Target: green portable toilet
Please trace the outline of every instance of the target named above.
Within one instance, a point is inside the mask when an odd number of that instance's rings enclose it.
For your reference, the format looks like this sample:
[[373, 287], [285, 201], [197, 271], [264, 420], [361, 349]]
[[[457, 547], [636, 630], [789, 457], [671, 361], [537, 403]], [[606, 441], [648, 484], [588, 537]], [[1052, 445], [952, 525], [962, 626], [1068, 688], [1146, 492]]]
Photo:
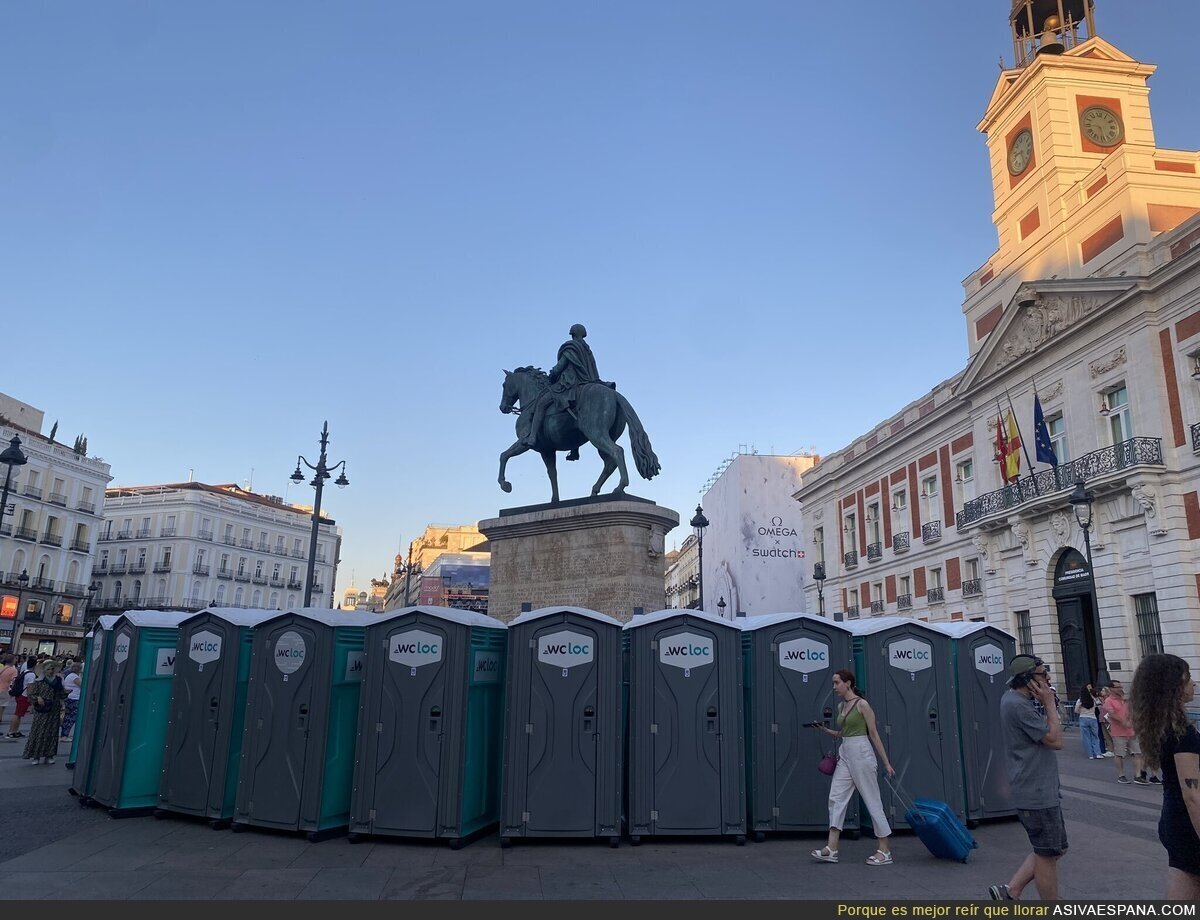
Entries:
[[[805, 724], [818, 721], [832, 726], [837, 700], [832, 689], [833, 672], [852, 666], [851, 635], [840, 623], [804, 613], [779, 613], [748, 618], [741, 626], [744, 672], [747, 797], [751, 831], [760, 842], [766, 832], [823, 832], [829, 825], [829, 780], [814, 773], [820, 759], [836, 742]], [[853, 797], [843, 827], [849, 837], [858, 830], [858, 796]]]
[[242, 742], [254, 629], [259, 623], [279, 615], [279, 611], [232, 608], [214, 608], [189, 617], [180, 624], [169, 718], [159, 794], [159, 812], [188, 815], [209, 820], [216, 827], [227, 825], [233, 817]]
[[498, 823], [503, 711], [503, 682], [508, 628], [502, 621], [471, 611], [421, 605], [384, 614], [366, 628], [366, 659], [359, 708], [359, 731], [351, 805], [350, 838], [353, 843], [365, 835], [449, 839], [453, 848], [491, 829]]
[[253, 827], [306, 832], [312, 841], [347, 829], [349, 822], [366, 626], [378, 621], [378, 615], [317, 608], [309, 608], [280, 614], [259, 624], [255, 631], [233, 826], [234, 832]]
[[104, 615], [99, 617], [96, 626], [85, 636], [82, 678], [79, 705], [68, 761], [66, 767], [74, 771], [82, 757], [85, 767], [76, 772], [69, 790], [72, 794], [81, 795], [94, 746], [95, 731], [98, 721], [99, 698], [103, 689], [108, 659], [103, 653], [106, 640], [119, 615]]
[[953, 666], [959, 724], [960, 750], [968, 824], [973, 827], [982, 819], [1016, 816], [1006, 767], [1006, 747], [1000, 723], [1000, 699], [1008, 688], [1003, 668], [1016, 654], [1016, 638], [997, 627], [983, 622], [929, 623], [930, 627], [951, 637]]
[[101, 655], [110, 659], [100, 703], [101, 716], [96, 731], [92, 773], [86, 792], [87, 803], [107, 807], [114, 818], [148, 812], [156, 806], [169, 709], [179, 623], [191, 614], [172, 611], [129, 611], [112, 624], [110, 647]]

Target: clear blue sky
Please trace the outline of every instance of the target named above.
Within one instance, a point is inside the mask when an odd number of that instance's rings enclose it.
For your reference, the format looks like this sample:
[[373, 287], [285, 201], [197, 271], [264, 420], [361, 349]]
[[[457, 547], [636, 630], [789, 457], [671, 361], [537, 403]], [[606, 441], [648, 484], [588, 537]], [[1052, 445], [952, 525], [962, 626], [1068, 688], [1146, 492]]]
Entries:
[[[0, 16], [0, 390], [43, 409], [68, 441], [81, 431], [112, 466], [116, 484], [248, 480], [260, 491], [283, 494], [298, 452], [313, 457], [322, 420], [330, 419], [333, 459], [348, 458], [351, 489], [327, 491], [326, 507], [346, 531], [338, 590], [390, 570], [394, 553], [430, 522], [467, 523], [549, 497], [541, 460], [529, 454], [509, 464], [515, 492], [505, 497], [495, 483], [498, 453], [513, 440], [513, 418], [498, 414], [502, 367], [551, 363], [572, 322], [584, 322], [603, 377], [616, 380], [645, 422], [664, 471], [630, 490], [690, 515], [706, 479], [740, 443], [765, 452], [834, 451], [965, 364], [961, 282], [996, 246], [985, 143], [975, 129], [1004, 58], [1011, 63], [1007, 0], [859, 4], [803, 2], [301, 2], [3, 3]], [[1151, 96], [1159, 146], [1195, 148], [1200, 5], [1191, 0], [1096, 0], [1099, 33], [1135, 57], [1160, 65]], [[586, 494], [600, 463], [587, 449], [579, 464], [560, 463], [563, 496]], [[309, 486], [289, 496], [311, 502]]]

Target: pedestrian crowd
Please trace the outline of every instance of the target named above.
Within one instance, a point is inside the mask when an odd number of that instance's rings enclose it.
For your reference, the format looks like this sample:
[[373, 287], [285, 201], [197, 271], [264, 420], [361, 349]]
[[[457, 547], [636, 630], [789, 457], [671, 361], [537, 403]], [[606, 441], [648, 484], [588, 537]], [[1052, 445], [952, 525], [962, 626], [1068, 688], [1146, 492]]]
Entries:
[[[26, 656], [4, 653], [0, 658], [0, 726], [10, 702], [13, 708], [8, 730], [2, 737], [7, 741], [25, 740], [23, 757], [34, 765], [55, 763], [59, 743], [71, 741], [79, 705], [82, 665], [68, 656], [32, 655]], [[21, 731], [21, 722], [32, 709], [33, 715], [28, 737]]]

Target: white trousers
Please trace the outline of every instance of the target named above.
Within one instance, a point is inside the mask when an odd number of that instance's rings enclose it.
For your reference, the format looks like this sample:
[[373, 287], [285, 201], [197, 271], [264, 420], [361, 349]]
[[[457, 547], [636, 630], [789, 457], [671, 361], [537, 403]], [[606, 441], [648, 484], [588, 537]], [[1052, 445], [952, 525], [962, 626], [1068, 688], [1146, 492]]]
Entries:
[[829, 799], [830, 826], [841, 830], [849, 803], [855, 791], [859, 793], [871, 817], [875, 836], [880, 838], [890, 836], [891, 829], [885, 816], [878, 783], [878, 761], [868, 736], [856, 736], [842, 740], [836, 769], [832, 778]]

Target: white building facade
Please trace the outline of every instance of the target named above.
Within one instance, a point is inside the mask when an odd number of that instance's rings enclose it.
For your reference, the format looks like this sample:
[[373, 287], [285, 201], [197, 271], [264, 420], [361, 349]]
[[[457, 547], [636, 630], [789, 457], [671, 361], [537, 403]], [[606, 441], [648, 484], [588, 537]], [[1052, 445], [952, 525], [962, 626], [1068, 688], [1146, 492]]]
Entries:
[[[308, 567], [312, 520], [310, 508], [286, 504], [277, 497], [260, 495], [229, 484], [187, 483], [109, 489], [105, 498], [103, 527], [98, 538], [94, 575], [102, 587], [91, 607], [98, 614], [134, 608], [198, 610], [208, 606], [291, 610], [303, 605]], [[323, 516], [319, 524], [311, 606], [331, 608], [343, 533], [333, 520]]]
[[[78, 653], [85, 633], [93, 553], [100, 528], [104, 490], [112, 477], [109, 465], [101, 459], [88, 457], [41, 434], [44, 412], [0, 394], [0, 417], [10, 421], [0, 424], [0, 449], [7, 448], [16, 436], [28, 463], [12, 468], [7, 512], [0, 521], [0, 646], [20, 652]], [[0, 466], [0, 482], [9, 470]]]
[[[1010, 14], [1018, 66], [1002, 72], [981, 124], [991, 157], [999, 249], [964, 281], [969, 361], [965, 369], [820, 463], [797, 492], [817, 562], [824, 562], [826, 607], [850, 618], [894, 613], [929, 620], [988, 620], [1016, 634], [1020, 647], [1048, 659], [1069, 694], [1103, 670], [1127, 682], [1143, 655], [1166, 649], [1200, 667], [1200, 460], [1200, 152], [1159, 148], [1155, 142], [1146, 82], [1155, 68], [1134, 60], [1096, 34], [1091, 4], [1066, 0], [1068, 25], [1040, 36], [1026, 24], [1039, 21], [1046, 0], [1018, 0]], [[1021, 429], [1020, 479], [1005, 485], [995, 454], [997, 417], [1011, 410]], [[1058, 466], [1035, 461], [1034, 393], [1041, 404]], [[1093, 496], [1090, 547], [1067, 496], [1081, 479]]]

